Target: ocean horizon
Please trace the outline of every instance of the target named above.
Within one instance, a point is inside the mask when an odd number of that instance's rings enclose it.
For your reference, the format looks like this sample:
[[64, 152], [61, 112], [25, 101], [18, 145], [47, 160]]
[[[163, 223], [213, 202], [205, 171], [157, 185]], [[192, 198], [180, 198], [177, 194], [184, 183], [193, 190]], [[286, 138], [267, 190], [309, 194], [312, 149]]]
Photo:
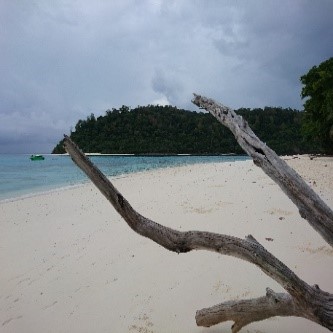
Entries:
[[[90, 181], [86, 175], [74, 164], [69, 155], [43, 154], [45, 160], [35, 161], [30, 161], [31, 154], [0, 154], [0, 201], [13, 200], [55, 190], [83, 184]], [[109, 177], [122, 176], [132, 173], [155, 169], [201, 163], [217, 163], [241, 161], [248, 159], [248, 156], [230, 155], [216, 155], [212, 156], [200, 155], [189, 155], [185, 154], [173, 155], [152, 154], [150, 155], [137, 155], [127, 154], [123, 155], [99, 154], [87, 154], [93, 163], [104, 173]]]

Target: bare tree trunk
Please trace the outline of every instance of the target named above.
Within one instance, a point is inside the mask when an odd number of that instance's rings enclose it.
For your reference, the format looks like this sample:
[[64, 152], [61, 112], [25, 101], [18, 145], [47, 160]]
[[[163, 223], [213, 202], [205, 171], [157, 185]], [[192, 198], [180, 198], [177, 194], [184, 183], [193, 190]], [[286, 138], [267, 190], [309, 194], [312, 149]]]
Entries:
[[333, 331], [333, 295], [323, 291], [317, 286], [311, 286], [302, 280], [285, 265], [270, 253], [250, 235], [243, 239], [230, 236], [198, 231], [181, 232], [164, 226], [144, 217], [134, 210], [129, 203], [104, 174], [86, 157], [69, 137], [65, 136], [64, 145], [66, 150], [70, 155], [75, 163], [82, 169], [114, 207], [132, 229], [139, 234], [152, 240], [169, 250], [178, 253], [184, 253], [193, 250], [207, 250], [240, 258], [256, 265], [265, 273], [280, 284], [288, 293], [278, 294], [267, 288], [266, 296], [255, 299], [228, 302], [220, 304], [210, 308], [197, 311], [196, 318], [198, 326], [211, 326], [224, 321], [231, 320], [235, 322], [232, 328], [233, 333], [237, 332], [246, 325], [252, 322], [269, 318], [275, 316], [297, 316], [309, 319]]

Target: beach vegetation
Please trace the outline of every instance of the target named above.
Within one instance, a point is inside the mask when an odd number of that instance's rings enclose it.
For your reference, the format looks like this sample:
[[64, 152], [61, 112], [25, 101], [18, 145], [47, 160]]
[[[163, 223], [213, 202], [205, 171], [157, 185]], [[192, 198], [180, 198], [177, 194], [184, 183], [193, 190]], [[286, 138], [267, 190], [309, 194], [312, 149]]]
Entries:
[[304, 113], [302, 131], [307, 138], [319, 142], [326, 153], [333, 154], [333, 57], [318, 65], [311, 68], [307, 74], [303, 75], [300, 79], [303, 85], [301, 96], [305, 100], [304, 107], [305, 112]]
[[[241, 154], [242, 151], [232, 134], [224, 127], [220, 125], [209, 113], [189, 111], [170, 106], [149, 105], [132, 108], [124, 105], [118, 109], [107, 110], [104, 115], [97, 117], [92, 114], [84, 120], [79, 119], [74, 129], [69, 136], [87, 153], [142, 154], [176, 154], [180, 153], [193, 154], [226, 154], [230, 153]], [[258, 108], [253, 109], [243, 108], [235, 111], [246, 119], [257, 134], [280, 155], [310, 153], [317, 152], [318, 148], [315, 142], [304, 139], [301, 133], [301, 126], [303, 113], [291, 108], [271, 107], [265, 107], [264, 109]], [[60, 141], [54, 149], [52, 153], [64, 153], [63, 141]]]

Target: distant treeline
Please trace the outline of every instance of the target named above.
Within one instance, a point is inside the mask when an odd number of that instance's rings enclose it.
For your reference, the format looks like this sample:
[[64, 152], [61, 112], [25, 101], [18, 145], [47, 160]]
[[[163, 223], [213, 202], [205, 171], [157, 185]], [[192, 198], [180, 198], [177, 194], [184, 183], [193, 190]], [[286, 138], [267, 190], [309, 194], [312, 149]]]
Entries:
[[[187, 111], [170, 106], [158, 106], [148, 105], [131, 109], [125, 105], [118, 109], [107, 110], [105, 115], [97, 118], [92, 114], [85, 120], [79, 120], [70, 136], [80, 147], [86, 153], [109, 153], [116, 154], [123, 153], [146, 154], [175, 154], [179, 153], [198, 154], [219, 154], [234, 153], [239, 154], [243, 153], [230, 131], [218, 122], [214, 117], [207, 113]], [[318, 153], [322, 151], [315, 142], [306, 141], [301, 135], [301, 124], [304, 113], [296, 110], [271, 107], [266, 107], [262, 109], [250, 109], [242, 108], [235, 111], [244, 117], [258, 137], [280, 155], [289, 154]], [[64, 153], [63, 142], [61, 140], [51, 153]]]

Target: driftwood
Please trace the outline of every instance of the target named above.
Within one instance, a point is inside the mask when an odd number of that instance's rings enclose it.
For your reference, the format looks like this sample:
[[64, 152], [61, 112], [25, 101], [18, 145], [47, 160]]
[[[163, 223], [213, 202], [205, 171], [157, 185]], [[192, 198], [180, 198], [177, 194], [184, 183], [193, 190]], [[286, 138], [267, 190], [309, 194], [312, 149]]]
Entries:
[[[181, 232], [159, 224], [141, 215], [131, 207], [129, 203], [104, 174], [86, 157], [69, 137], [65, 136], [64, 145], [74, 162], [82, 169], [135, 232], [154, 241], [169, 250], [178, 253], [184, 253], [194, 250], [207, 250], [240, 258], [256, 265], [266, 274], [276, 281], [285, 289], [287, 293], [276, 293], [267, 287], [265, 296], [255, 299], [232, 301], [227, 302], [197, 311], [196, 316], [197, 325], [208, 327], [229, 320], [235, 321], [232, 327], [232, 333], [238, 332], [241, 328], [250, 323], [276, 316], [297, 316], [306, 318], [333, 331], [333, 294], [321, 290], [318, 285], [311, 286], [302, 280], [284, 264], [270, 253], [250, 235], [242, 239], [231, 236], [199, 231], [193, 231]], [[317, 195], [307, 199], [299, 199], [299, 185], [301, 190], [305, 188], [301, 178], [291, 169], [271, 150], [256, 137], [245, 121], [231, 110], [209, 99], [196, 95], [193, 102], [211, 112], [224, 124], [230, 128], [245, 151], [253, 158], [255, 163], [260, 166], [276, 181], [298, 206], [303, 217], [311, 220], [311, 225], [332, 245], [333, 241], [332, 232], [333, 214]], [[325, 217], [316, 218], [318, 210]]]
[[238, 115], [230, 108], [220, 104], [211, 99], [195, 94], [192, 102], [196, 105], [208, 111], [220, 122], [231, 130], [240, 146], [253, 160], [256, 165], [262, 168], [265, 173], [274, 180], [298, 208], [301, 216], [308, 221], [313, 228], [333, 247], [333, 212], [308, 185], [294, 170], [271, 149], [256, 136], [247, 123], [242, 117]]

